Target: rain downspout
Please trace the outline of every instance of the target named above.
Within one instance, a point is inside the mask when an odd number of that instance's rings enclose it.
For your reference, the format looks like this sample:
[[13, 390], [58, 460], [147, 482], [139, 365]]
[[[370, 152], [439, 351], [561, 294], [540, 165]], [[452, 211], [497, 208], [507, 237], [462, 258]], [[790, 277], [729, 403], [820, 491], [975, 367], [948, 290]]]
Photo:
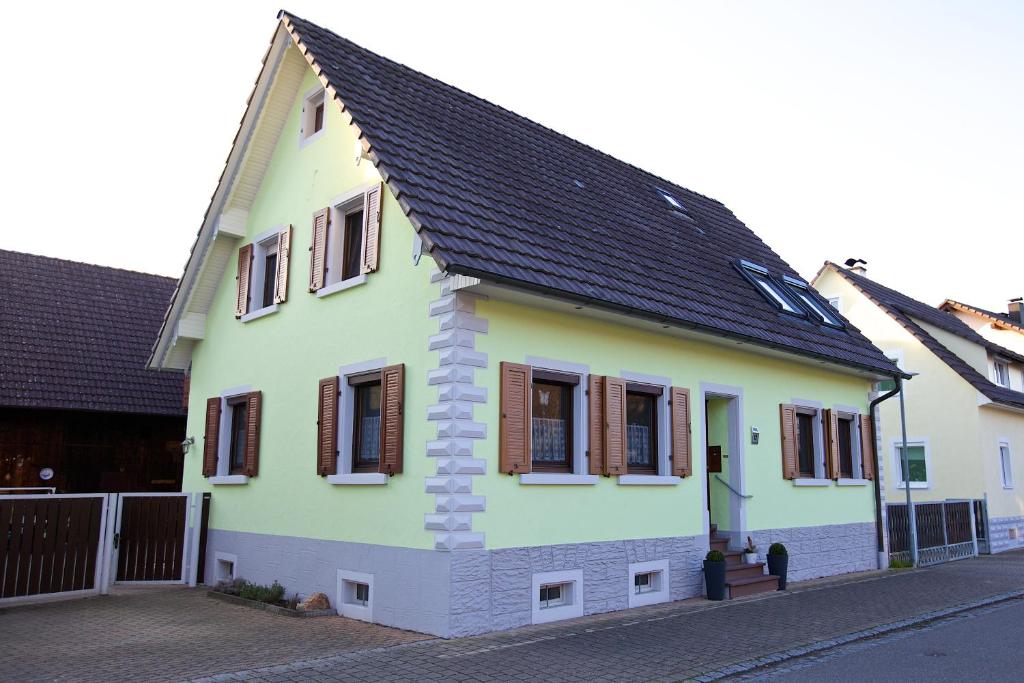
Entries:
[[[869, 405], [869, 413], [871, 417], [871, 427], [873, 443], [876, 447], [876, 460], [878, 456], [879, 430], [874, 408], [881, 403], [899, 394], [900, 398], [901, 426], [903, 446], [902, 454], [904, 470], [907, 466], [906, 426], [904, 396], [902, 391], [903, 385], [903, 378], [898, 375], [893, 375], [896, 385], [894, 389], [872, 400]], [[880, 569], [888, 566], [887, 558], [884, 558], [884, 535], [882, 515], [881, 482], [882, 468], [876, 463], [876, 473], [873, 481], [875, 494], [875, 515], [877, 551], [879, 555]], [[910, 490], [908, 485], [907, 489], [907, 509], [910, 522], [910, 542], [913, 561], [916, 567], [916, 524], [912, 514], [912, 505], [910, 499]]]

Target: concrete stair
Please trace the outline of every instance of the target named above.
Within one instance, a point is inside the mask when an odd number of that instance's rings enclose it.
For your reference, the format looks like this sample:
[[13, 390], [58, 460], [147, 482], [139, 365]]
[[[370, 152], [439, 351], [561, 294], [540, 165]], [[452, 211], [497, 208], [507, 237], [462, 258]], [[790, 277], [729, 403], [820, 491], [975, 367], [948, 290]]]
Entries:
[[717, 535], [717, 529], [713, 527], [710, 541], [711, 549], [720, 550], [725, 555], [726, 563], [726, 585], [730, 599], [750, 595], [778, 590], [778, 577], [767, 575], [765, 563], [745, 564], [743, 560], [744, 553], [728, 549], [729, 538]]

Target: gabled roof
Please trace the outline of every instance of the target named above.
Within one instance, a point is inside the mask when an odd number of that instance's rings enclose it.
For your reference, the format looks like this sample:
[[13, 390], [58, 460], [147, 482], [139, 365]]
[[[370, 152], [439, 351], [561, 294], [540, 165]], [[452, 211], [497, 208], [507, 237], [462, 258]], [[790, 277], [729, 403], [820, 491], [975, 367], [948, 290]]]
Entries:
[[[854, 327], [833, 328], [779, 312], [740, 272], [736, 265], [741, 258], [765, 266], [776, 278], [800, 276], [724, 205], [616, 159], [500, 107], [382, 57], [301, 18], [282, 11], [280, 23], [350, 121], [364, 148], [441, 270], [691, 330], [739, 340], [853, 368], [874, 375], [892, 375], [899, 370]], [[185, 276], [200, 267], [213, 228], [203, 227]], [[173, 338], [174, 314], [169, 316], [160, 340]], [[167, 344], [162, 341], [152, 360], [158, 365], [166, 355]], [[215, 199], [232, 177], [225, 173]], [[245, 144], [245, 135], [238, 136], [235, 147]], [[219, 211], [211, 206], [206, 223]]]
[[[516, 114], [373, 53], [294, 15], [281, 13], [282, 21], [361, 133], [363, 145], [442, 270], [562, 297], [657, 321], [741, 339], [884, 374], [898, 370], [854, 328], [836, 329], [785, 315], [760, 296], [734, 265], [740, 258], [759, 263], [775, 274], [799, 278], [798, 274], [721, 203], [618, 160]], [[683, 207], [676, 210], [662, 193], [673, 196]]]
[[939, 308], [945, 311], [957, 310], [975, 314], [988, 319], [1001, 327], [1007, 327], [1015, 330], [1024, 333], [1024, 323], [1011, 317], [1007, 314], [994, 312], [947, 298]]
[[989, 352], [1024, 363], [1024, 357], [989, 341], [980, 335], [953, 314], [916, 300], [866, 277], [827, 261], [825, 267], [830, 267], [896, 320], [926, 347], [989, 400], [1019, 408], [1024, 408], [1024, 393], [1011, 390], [995, 384], [932, 336], [917, 321], [929, 324], [981, 346]]
[[0, 250], [0, 289], [4, 294], [4, 305], [0, 307], [0, 406], [63, 409], [166, 415], [182, 415], [182, 373], [148, 371], [145, 361], [176, 282], [171, 278], [10, 251]]

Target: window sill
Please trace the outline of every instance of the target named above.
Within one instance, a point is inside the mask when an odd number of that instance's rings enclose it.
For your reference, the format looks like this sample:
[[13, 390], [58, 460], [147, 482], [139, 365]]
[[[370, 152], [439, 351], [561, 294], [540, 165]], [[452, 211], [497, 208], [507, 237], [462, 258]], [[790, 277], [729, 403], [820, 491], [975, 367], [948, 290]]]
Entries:
[[316, 297], [322, 298], [338, 292], [346, 290], [366, 283], [367, 279], [367, 274], [360, 274], [360, 275], [328, 285], [316, 291]]
[[835, 483], [839, 486], [864, 486], [870, 484], [870, 480], [865, 479], [841, 478]]
[[618, 485], [674, 486], [680, 484], [681, 478], [676, 476], [662, 475], [627, 475], [618, 476]]
[[533, 472], [529, 473], [520, 474], [520, 485], [595, 485], [599, 480], [599, 475], [559, 473], [546, 473]]
[[[910, 482], [910, 489], [930, 489], [930, 484], [926, 482]], [[897, 489], [901, 490], [905, 490], [907, 487], [906, 483], [901, 482], [896, 485]]]
[[1003, 488], [1005, 490], [1013, 490], [1015, 487], [1012, 485], [1003, 485], [1002, 489]]
[[208, 480], [211, 485], [243, 485], [249, 483], [249, 477], [245, 475], [216, 475], [218, 476], [209, 477]]
[[374, 472], [370, 473], [346, 473], [330, 475], [326, 478], [328, 483], [334, 485], [386, 485], [388, 482], [388, 475], [383, 473]]
[[828, 479], [810, 478], [798, 478], [793, 480], [793, 486], [810, 487], [825, 487], [830, 485], [832, 481]]
[[251, 321], [277, 312], [278, 308], [278, 304], [273, 304], [248, 313], [240, 317], [241, 322], [246, 323]]
[[299, 148], [302, 149], [311, 144], [322, 137], [326, 128], [326, 119], [325, 121], [325, 125], [318, 131], [308, 136], [300, 137]]

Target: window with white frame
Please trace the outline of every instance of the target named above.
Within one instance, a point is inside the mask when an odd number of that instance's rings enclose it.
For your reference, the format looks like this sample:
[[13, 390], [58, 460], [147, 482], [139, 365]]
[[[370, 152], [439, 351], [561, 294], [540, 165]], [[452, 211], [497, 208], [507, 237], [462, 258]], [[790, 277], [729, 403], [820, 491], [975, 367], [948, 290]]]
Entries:
[[279, 230], [274, 230], [272, 235], [267, 236], [253, 243], [253, 257], [251, 269], [250, 302], [249, 313], [254, 313], [273, 306], [278, 272], [278, 264]]
[[929, 487], [928, 470], [929, 458], [927, 441], [907, 441], [907, 463], [904, 463], [902, 442], [893, 442], [893, 449], [895, 464], [895, 471], [900, 473], [897, 488], [906, 488], [909, 482], [909, 488], [925, 488]]
[[838, 420], [839, 479], [860, 479], [862, 474], [861, 450], [858, 415], [839, 411]]
[[300, 132], [300, 142], [306, 143], [320, 136], [325, 126], [326, 113], [325, 100], [325, 92], [323, 88], [318, 87], [306, 94], [303, 105], [302, 114], [302, 122]]
[[335, 604], [340, 615], [370, 622], [374, 621], [374, 613], [373, 602], [375, 598], [374, 583], [374, 574], [338, 569], [337, 574], [337, 588]]
[[655, 560], [629, 564], [627, 573], [628, 579], [627, 589], [628, 593], [628, 607], [635, 607], [660, 603], [670, 601], [669, 560]]
[[532, 620], [534, 624], [544, 623], [583, 616], [583, 570], [564, 570], [566, 571], [547, 572], [532, 574]]
[[1009, 365], [1007, 362], [997, 358], [994, 361], [994, 380], [996, 384], [1008, 388], [1010, 387], [1010, 378]]
[[658, 475], [663, 444], [659, 433], [660, 427], [664, 420], [663, 405], [664, 387], [657, 385], [631, 381], [626, 383], [626, 440], [627, 474]]
[[1013, 479], [1011, 453], [1009, 441], [1001, 441], [999, 444], [999, 454], [1003, 488], [1013, 488], [1014, 484]]
[[226, 389], [220, 395], [207, 400], [203, 461], [203, 476], [208, 477], [213, 484], [243, 484], [258, 472], [259, 442], [262, 394], [248, 386]]
[[579, 418], [582, 406], [581, 376], [577, 374], [534, 367], [532, 371], [531, 408], [532, 471], [536, 472], [573, 473], [577, 467], [576, 447], [582, 437]]
[[823, 449], [822, 445], [820, 417], [818, 409], [812, 407], [796, 405], [796, 434], [798, 474], [799, 478], [821, 478], [823, 474], [821, 463]]
[[829, 305], [837, 311], [841, 311], [841, 297], [829, 297], [828, 300]]
[[365, 193], [360, 191], [336, 203], [332, 208], [332, 214], [327, 236], [327, 256], [325, 278], [325, 287], [344, 282], [350, 282], [362, 275], [362, 254], [366, 228], [365, 211]]

